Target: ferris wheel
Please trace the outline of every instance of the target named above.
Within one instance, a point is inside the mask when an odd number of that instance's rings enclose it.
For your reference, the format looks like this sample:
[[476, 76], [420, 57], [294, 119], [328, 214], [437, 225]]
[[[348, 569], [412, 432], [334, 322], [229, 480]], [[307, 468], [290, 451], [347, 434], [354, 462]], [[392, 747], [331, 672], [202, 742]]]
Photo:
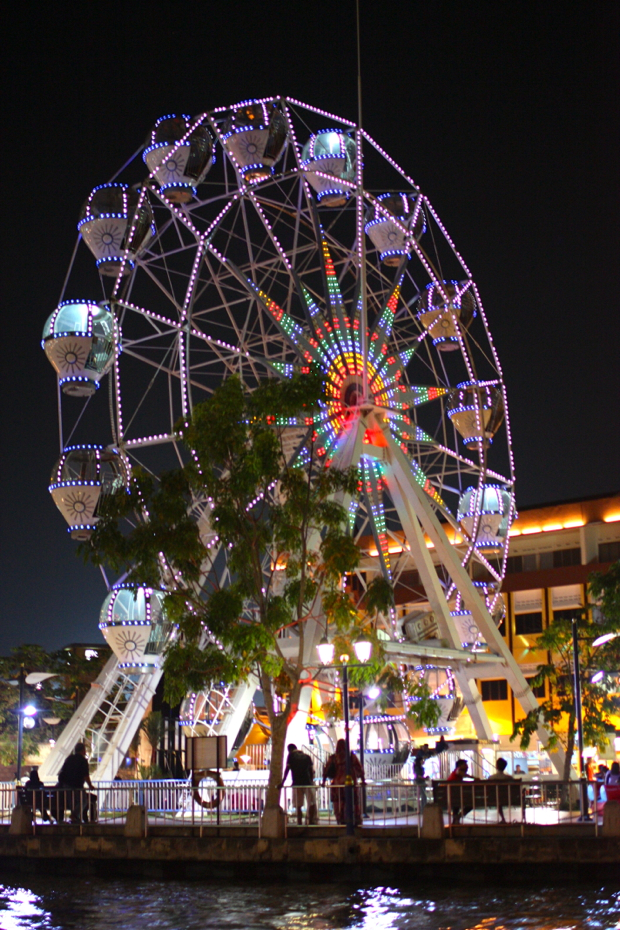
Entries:
[[[290, 98], [274, 97], [215, 108], [196, 117], [169, 115], [157, 120], [143, 147], [111, 182], [95, 186], [86, 199], [79, 220], [79, 237], [61, 301], [46, 323], [42, 343], [58, 377], [61, 449], [49, 488], [74, 537], [89, 538], [102, 495], [125, 481], [135, 462], [155, 473], [183, 460], [174, 424], [233, 373], [251, 390], [260, 381], [318, 368], [324, 375], [328, 400], [315, 417], [284, 422], [290, 459], [305, 460], [310, 439], [327, 465], [359, 467], [360, 495], [349, 506], [350, 526], [364, 557], [349, 590], [361, 597], [370, 578], [380, 571], [394, 583], [401, 608], [386, 620], [384, 635], [394, 643], [437, 638], [459, 651], [496, 651], [529, 708], [534, 699], [497, 630], [504, 609], [499, 591], [506, 564], [509, 526], [514, 518], [513, 471], [505, 387], [478, 288], [433, 205], [403, 169], [357, 124]], [[127, 630], [150, 619], [120, 617], [109, 604], [102, 628], [125, 675], [159, 675], [164, 638], [161, 625], [137, 647]], [[471, 678], [456, 675], [473, 708], [477, 703]], [[485, 732], [484, 715], [478, 705], [476, 718]]]

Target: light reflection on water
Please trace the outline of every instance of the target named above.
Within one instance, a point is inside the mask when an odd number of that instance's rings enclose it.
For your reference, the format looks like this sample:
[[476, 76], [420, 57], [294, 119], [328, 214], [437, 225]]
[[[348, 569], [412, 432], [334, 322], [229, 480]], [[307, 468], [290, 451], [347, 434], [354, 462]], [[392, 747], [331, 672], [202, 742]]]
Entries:
[[620, 926], [620, 881], [617, 887], [591, 885], [530, 888], [500, 888], [496, 886], [457, 887], [421, 885], [403, 887], [303, 884], [278, 885], [204, 884], [198, 882], [49, 878], [34, 878], [26, 882], [0, 884], [0, 930], [115, 930], [147, 930], [305, 930], [448, 930], [618, 930]]

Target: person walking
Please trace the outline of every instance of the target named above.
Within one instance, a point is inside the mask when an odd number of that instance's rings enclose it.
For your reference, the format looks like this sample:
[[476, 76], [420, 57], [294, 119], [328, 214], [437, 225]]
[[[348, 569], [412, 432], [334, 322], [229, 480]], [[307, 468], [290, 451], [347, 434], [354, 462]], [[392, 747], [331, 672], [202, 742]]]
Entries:
[[302, 810], [305, 799], [306, 802], [306, 824], [318, 824], [318, 814], [316, 802], [316, 790], [314, 786], [314, 769], [312, 760], [310, 756], [297, 748], [296, 744], [290, 743], [288, 747], [288, 753], [286, 765], [282, 780], [278, 787], [281, 789], [290, 771], [293, 789], [293, 803], [297, 811], [297, 824], [302, 825]]
[[[328, 759], [324, 767], [322, 783], [324, 787], [327, 778], [331, 779], [330, 797], [334, 811], [336, 822], [341, 825], [346, 824], [345, 787], [347, 762], [346, 743], [345, 739], [338, 739], [336, 746], [336, 750]], [[361, 825], [362, 821], [360, 790], [355, 790], [358, 782], [365, 786], [365, 776], [360, 762], [355, 753], [350, 752], [350, 768], [353, 785], [354, 809], [354, 821], [356, 825]]]

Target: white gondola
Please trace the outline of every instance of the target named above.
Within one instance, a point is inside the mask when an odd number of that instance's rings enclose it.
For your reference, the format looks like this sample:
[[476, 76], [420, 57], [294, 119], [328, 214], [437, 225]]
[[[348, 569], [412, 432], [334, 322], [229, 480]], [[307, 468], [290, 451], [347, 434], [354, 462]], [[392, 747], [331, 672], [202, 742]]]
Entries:
[[66, 447], [52, 472], [49, 490], [54, 502], [69, 525], [69, 531], [73, 539], [84, 541], [90, 538], [98, 519], [98, 507], [102, 497], [118, 489], [127, 483], [127, 473], [124, 461], [118, 450], [97, 445], [77, 445]]
[[500, 389], [496, 386], [468, 381], [458, 384], [456, 389], [450, 393], [447, 404], [447, 415], [463, 439], [464, 445], [469, 449], [475, 449], [479, 443], [486, 447], [492, 443], [494, 435], [503, 421], [504, 415], [503, 397]]
[[112, 366], [116, 355], [120, 352], [120, 331], [113, 313], [108, 305], [85, 300], [69, 300], [61, 302], [47, 320], [43, 330], [42, 346], [58, 377], [58, 384], [64, 393], [73, 396], [89, 396], [97, 390], [101, 380]]
[[460, 524], [468, 538], [472, 540], [477, 549], [491, 551], [502, 549], [507, 535], [512, 511], [512, 496], [506, 489], [498, 485], [485, 484], [480, 488], [469, 487], [460, 497], [457, 516]]
[[454, 610], [450, 612], [454, 622], [462, 647], [466, 649], [481, 649], [485, 647], [480, 631], [472, 616], [471, 612], [467, 610]]
[[475, 299], [471, 289], [471, 281], [442, 281], [441, 285], [435, 282], [428, 285], [418, 302], [418, 320], [429, 333], [434, 345], [442, 352], [456, 350], [459, 346], [459, 332], [467, 329], [476, 313]]
[[413, 238], [420, 239], [426, 228], [422, 197], [414, 194], [392, 193], [383, 193], [377, 198], [378, 204], [370, 207], [366, 216], [365, 230], [374, 245], [380, 253], [380, 259], [386, 266], [398, 266], [403, 257], [409, 255]]
[[231, 111], [224, 122], [222, 140], [228, 154], [243, 179], [249, 183], [267, 179], [273, 174], [273, 167], [283, 153], [287, 138], [286, 120], [278, 104], [249, 101]]
[[172, 203], [189, 203], [196, 195], [196, 188], [205, 178], [214, 160], [213, 153], [213, 140], [207, 128], [201, 124], [193, 123], [188, 115], [168, 115], [158, 119], [147, 140], [147, 144], [143, 153], [143, 160], [160, 186], [161, 193]]
[[108, 644], [119, 660], [120, 668], [146, 672], [162, 667], [164, 649], [173, 633], [174, 626], [167, 618], [163, 605], [165, 596], [164, 591], [137, 585], [121, 584], [114, 587], [106, 598], [101, 608], [99, 627]]
[[[354, 139], [346, 133], [338, 130], [322, 130], [312, 135], [303, 148], [301, 159], [301, 166], [308, 181], [317, 193], [317, 199], [323, 206], [343, 206], [350, 195], [350, 184], [355, 181], [356, 169], [356, 147]], [[341, 181], [349, 182], [342, 185]]]
[[125, 275], [130, 273], [137, 258], [154, 232], [152, 211], [146, 195], [141, 195], [140, 191], [125, 184], [109, 183], [94, 188], [82, 207], [78, 224], [78, 229], [84, 241], [96, 259], [98, 269], [103, 275], [115, 277], [119, 274]]

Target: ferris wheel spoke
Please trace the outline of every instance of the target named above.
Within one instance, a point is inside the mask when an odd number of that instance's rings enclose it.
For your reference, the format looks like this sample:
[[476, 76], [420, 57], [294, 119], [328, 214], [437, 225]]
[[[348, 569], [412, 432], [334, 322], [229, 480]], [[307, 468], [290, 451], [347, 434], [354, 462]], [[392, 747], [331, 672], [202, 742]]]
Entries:
[[382, 487], [383, 477], [380, 464], [375, 461], [364, 456], [361, 461], [361, 474], [360, 478], [374, 541], [377, 548], [377, 553], [382, 572], [386, 578], [391, 579], [392, 575], [390, 560], [389, 543], [386, 526]]

